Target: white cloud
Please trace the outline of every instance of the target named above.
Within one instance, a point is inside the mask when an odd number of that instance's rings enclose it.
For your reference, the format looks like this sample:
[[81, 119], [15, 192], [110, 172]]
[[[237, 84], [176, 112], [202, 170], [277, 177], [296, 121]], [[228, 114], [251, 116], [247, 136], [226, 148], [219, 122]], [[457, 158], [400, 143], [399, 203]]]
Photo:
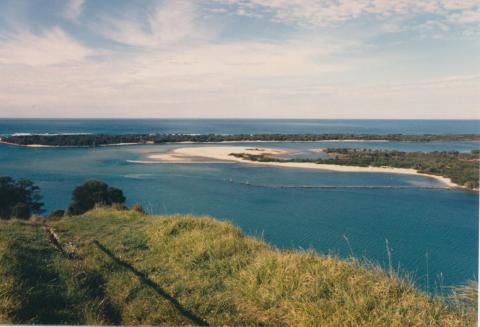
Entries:
[[128, 13], [121, 17], [103, 16], [103, 22], [99, 29], [104, 36], [115, 41], [129, 45], [143, 47], [159, 47], [179, 43], [186, 41], [209, 39], [211, 31], [204, 24], [199, 23], [199, 14], [198, 9], [194, 2], [186, 0], [170, 0], [165, 2], [157, 4], [147, 16], [145, 21], [137, 19]]
[[429, 20], [417, 27], [421, 30], [428, 31], [437, 30], [446, 31], [450, 30], [449, 26], [444, 23], [437, 21], [435, 21]]
[[198, 115], [215, 116], [229, 115], [223, 110], [232, 103], [231, 115], [238, 101], [258, 98], [257, 89], [278, 84], [287, 85], [297, 85], [299, 81], [306, 84], [313, 79], [318, 79], [325, 75], [350, 69], [348, 63], [328, 63], [322, 62], [339, 51], [352, 46], [328, 40], [297, 40], [285, 43], [239, 42], [219, 44], [210, 44], [182, 49], [178, 51], [174, 48], [113, 57], [109, 60], [101, 61], [85, 60], [74, 65], [18, 67], [8, 65], [0, 66], [0, 73], [3, 77], [0, 81], [0, 111], [10, 108], [29, 108], [33, 106], [49, 108], [51, 113], [61, 109], [67, 111], [74, 106], [76, 114], [95, 115], [113, 110], [117, 113], [130, 115], [141, 114], [180, 116]]
[[[479, 100], [480, 75], [458, 75], [426, 80], [406, 80], [402, 82], [367, 81], [363, 79], [348, 80], [349, 74], [365, 67], [372, 69], [374, 65], [382, 65], [380, 58], [339, 59], [338, 54], [347, 52], [358, 45], [326, 39], [297, 39], [282, 43], [248, 42], [236, 42], [213, 44], [184, 48], [180, 51], [175, 48], [141, 52], [135, 54], [116, 56], [104, 61], [81, 60], [74, 65], [34, 66], [24, 66], [0, 65], [0, 115], [34, 115], [100, 117], [107, 117], [113, 114], [125, 117], [295, 117], [420, 118], [475, 117]], [[383, 64], [394, 65], [390, 60]], [[336, 82], [331, 81], [333, 76], [337, 78]]]
[[65, 18], [70, 19], [68, 20], [76, 21], [78, 18], [82, 13], [85, 2], [85, 0], [67, 0], [65, 7], [64, 14]]
[[96, 52], [85, 47], [65, 33], [62, 29], [56, 27], [38, 35], [25, 30], [18, 31], [14, 33], [0, 35], [0, 64], [6, 65], [11, 64], [21, 64], [33, 66], [65, 64], [69, 64], [82, 61], [88, 57], [94, 55]]
[[[395, 54], [374, 44], [368, 45], [361, 31], [357, 34], [325, 37], [324, 27], [306, 33], [299, 28], [296, 34], [283, 35], [281, 40], [273, 41], [259, 40], [255, 34], [247, 39], [215, 38], [215, 30], [203, 21], [203, 14], [218, 15], [242, 10], [242, 15], [269, 17], [277, 21], [307, 26], [331, 26], [364, 15], [376, 16], [384, 31], [408, 31], [404, 18], [427, 12], [443, 15], [441, 20], [431, 16], [416, 23], [416, 33], [451, 33], [453, 24], [471, 24], [468, 12], [475, 9], [475, 3], [463, 1], [423, 1], [411, 6], [409, 1], [361, 0], [354, 3], [349, 1], [263, 0], [222, 0], [222, 7], [199, 8], [197, 2], [171, 0], [160, 3], [144, 16], [138, 11], [124, 10], [120, 16], [112, 12], [89, 30], [94, 35], [98, 33], [132, 48], [114, 47], [108, 58], [99, 57], [100, 51], [82, 44], [58, 27], [35, 34], [24, 28], [0, 37], [0, 116], [49, 116], [190, 117], [274, 117], [417, 118], [478, 117], [480, 75], [473, 75], [479, 68], [471, 66], [472, 75], [454, 75], [455, 68], [468, 65], [455, 62], [455, 56], [448, 54], [451, 64], [432, 73], [435, 64], [425, 68], [417, 59], [426, 54], [436, 56], [434, 52], [420, 53], [413, 49], [399, 47]], [[87, 17], [82, 17], [81, 24], [87, 24]]]
[[480, 9], [478, 10], [473, 11], [475, 10], [466, 11], [459, 13], [455, 13], [449, 16], [448, 18], [449, 22], [451, 22], [457, 24], [467, 24], [480, 23]]
[[441, 2], [446, 9], [452, 10], [456, 10], [469, 9], [477, 7], [478, 9], [479, 4], [477, 0], [443, 0]]
[[[326, 27], [335, 26], [362, 16], [374, 16], [381, 21], [392, 17], [405, 23], [423, 15], [434, 15], [438, 20], [466, 28], [464, 25], [476, 23], [480, 20], [480, 2], [473, 0], [370, 0], [360, 0], [354, 1], [344, 0], [238, 0], [210, 0], [216, 3], [235, 7], [237, 11], [244, 15], [261, 12], [267, 12], [275, 22], [296, 24], [305, 27]], [[409, 22], [415, 25], [416, 22]]]

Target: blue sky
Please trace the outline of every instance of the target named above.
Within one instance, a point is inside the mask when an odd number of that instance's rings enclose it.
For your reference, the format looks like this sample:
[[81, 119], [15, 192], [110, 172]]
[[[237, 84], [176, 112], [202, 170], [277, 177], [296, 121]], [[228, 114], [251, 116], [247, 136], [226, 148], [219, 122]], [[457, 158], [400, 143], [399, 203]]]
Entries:
[[358, 0], [197, 0], [1, 0], [0, 8], [0, 117], [117, 117], [272, 118], [480, 118], [480, 26], [480, 3], [476, 0]]

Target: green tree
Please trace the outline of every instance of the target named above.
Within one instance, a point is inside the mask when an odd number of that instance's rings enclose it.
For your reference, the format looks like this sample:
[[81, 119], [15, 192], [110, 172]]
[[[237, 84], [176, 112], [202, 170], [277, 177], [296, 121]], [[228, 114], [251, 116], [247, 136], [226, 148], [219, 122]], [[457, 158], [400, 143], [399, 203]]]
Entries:
[[13, 178], [5, 176], [0, 176], [0, 219], [8, 219], [12, 217], [27, 219], [33, 214], [39, 214], [43, 212], [43, 202], [40, 202], [42, 198], [39, 187], [34, 184], [31, 180], [25, 179], [20, 179], [16, 181]]
[[22, 219], [29, 219], [31, 215], [31, 210], [29, 206], [27, 204], [19, 203], [20, 204], [16, 204], [12, 209], [11, 216], [15, 218]]
[[110, 187], [105, 183], [94, 179], [88, 180], [75, 188], [72, 194], [72, 200], [68, 210], [68, 214], [73, 215], [77, 215], [82, 214], [87, 211], [94, 208], [97, 204], [109, 206], [116, 203], [123, 204], [126, 200], [121, 189]]

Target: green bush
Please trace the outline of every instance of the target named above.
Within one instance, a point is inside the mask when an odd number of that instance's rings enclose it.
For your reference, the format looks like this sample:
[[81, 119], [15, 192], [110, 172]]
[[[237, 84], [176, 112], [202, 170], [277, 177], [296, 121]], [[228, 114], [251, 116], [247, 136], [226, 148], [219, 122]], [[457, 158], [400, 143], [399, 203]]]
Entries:
[[79, 215], [84, 213], [87, 211], [92, 209], [97, 206], [110, 206], [113, 204], [123, 204], [126, 200], [121, 189], [110, 187], [105, 183], [94, 179], [87, 181], [81, 185], [77, 186], [74, 190], [72, 196], [72, 200], [68, 210], [68, 215]]

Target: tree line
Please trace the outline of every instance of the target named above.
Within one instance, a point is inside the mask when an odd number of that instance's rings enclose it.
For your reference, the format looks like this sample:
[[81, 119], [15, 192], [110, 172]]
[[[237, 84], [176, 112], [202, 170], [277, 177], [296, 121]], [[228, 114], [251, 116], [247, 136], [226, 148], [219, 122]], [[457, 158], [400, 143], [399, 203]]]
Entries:
[[210, 142], [275, 141], [301, 141], [305, 142], [312, 141], [343, 140], [360, 140], [375, 141], [384, 140], [388, 141], [411, 142], [454, 141], [480, 141], [480, 134], [428, 134], [418, 135], [396, 134], [366, 134], [344, 133], [312, 134], [277, 134], [239, 134], [231, 135], [209, 134], [194, 135], [190, 134], [80, 134], [72, 135], [64, 134], [56, 135], [17, 135], [7, 136], [0, 138], [1, 142], [9, 143], [19, 145], [71, 146], [74, 147], [93, 147], [105, 145], [112, 145], [125, 143], [146, 144], [151, 143], [156, 144], [167, 143], [190, 142], [203, 143]]
[[[33, 182], [27, 179], [22, 179], [14, 180], [12, 177], [0, 176], [0, 219], [9, 219], [13, 218], [24, 219], [29, 219], [32, 215], [44, 213], [42, 198], [39, 187]], [[73, 189], [71, 201], [67, 209], [57, 209], [51, 212], [49, 217], [61, 217], [65, 215], [79, 215], [84, 213], [98, 205], [107, 206], [118, 205], [123, 206], [126, 200], [122, 190], [115, 187], [110, 187], [104, 182], [91, 179]], [[137, 212], [143, 209], [136, 208]]]

